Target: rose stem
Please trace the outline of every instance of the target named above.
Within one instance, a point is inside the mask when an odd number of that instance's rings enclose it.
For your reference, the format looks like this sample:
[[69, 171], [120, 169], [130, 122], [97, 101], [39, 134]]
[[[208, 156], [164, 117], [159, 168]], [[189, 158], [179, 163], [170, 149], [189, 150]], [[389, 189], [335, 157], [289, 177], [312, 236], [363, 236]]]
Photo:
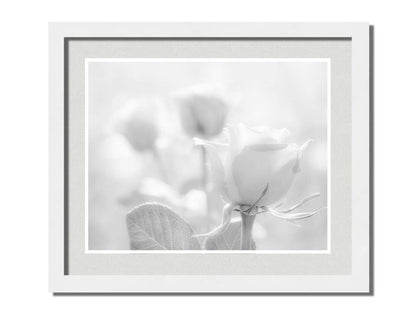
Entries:
[[201, 147], [201, 154], [202, 174], [202, 183], [206, 196], [206, 209], [205, 213], [207, 222], [206, 225], [207, 229], [211, 228], [210, 227], [210, 207], [209, 200], [208, 179], [208, 172], [206, 164], [207, 162], [207, 153], [206, 149], [202, 146]]
[[157, 148], [158, 147], [152, 147], [151, 151], [156, 162], [158, 168], [161, 175], [162, 180], [167, 183], [169, 182], [168, 176], [164, 166], [159, 152]]
[[250, 246], [252, 241], [252, 231], [254, 222], [256, 215], [248, 215], [242, 212], [240, 212], [242, 220], [241, 227], [241, 250], [250, 250]]

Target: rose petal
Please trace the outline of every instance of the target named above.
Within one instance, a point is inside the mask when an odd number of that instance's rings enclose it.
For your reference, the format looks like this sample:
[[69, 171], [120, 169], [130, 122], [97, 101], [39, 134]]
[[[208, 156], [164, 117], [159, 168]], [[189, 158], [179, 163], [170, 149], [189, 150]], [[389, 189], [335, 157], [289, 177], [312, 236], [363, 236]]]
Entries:
[[273, 151], [283, 149], [287, 147], [289, 145], [287, 144], [252, 144], [247, 146], [247, 148], [248, 148], [255, 151]]
[[293, 169], [293, 170], [295, 173], [299, 173], [301, 170], [300, 163], [300, 159], [301, 161], [303, 151], [314, 141], [311, 139], [307, 141], [299, 147], [297, 153], [297, 157], [295, 165]]
[[[315, 198], [320, 196], [320, 193], [315, 193], [313, 194], [312, 194], [303, 199], [302, 200], [291, 207], [289, 208], [276, 210], [276, 211], [284, 213], [287, 213], [292, 211], [302, 206], [308, 202], [309, 201]], [[276, 206], [275, 210], [277, 208]]]
[[232, 172], [232, 167], [233, 157], [232, 159], [231, 154], [230, 151], [226, 157], [225, 164], [225, 187], [228, 198], [232, 201], [236, 203], [242, 203], [242, 199], [240, 195], [240, 192], [235, 181], [234, 176]]
[[227, 147], [227, 145], [219, 143], [212, 142], [196, 138], [193, 139], [195, 144], [203, 147], [207, 152], [208, 163], [212, 177], [213, 182], [215, 187], [221, 192], [223, 196], [226, 196], [225, 189], [225, 178], [224, 167], [219, 156], [219, 151], [216, 149]]
[[289, 135], [289, 131], [286, 129], [276, 129], [269, 127], [249, 127], [243, 124], [239, 124], [239, 130], [244, 146], [254, 144], [283, 144], [286, 139]]
[[257, 151], [247, 148], [234, 158], [232, 165], [232, 173], [243, 202], [239, 203], [251, 205], [258, 199], [265, 186], [269, 183], [269, 191], [259, 204], [265, 205], [272, 204], [283, 198], [291, 186], [295, 175], [293, 171], [297, 157], [297, 147], [291, 144], [287, 148], [273, 151]]
[[264, 138], [265, 137], [269, 140], [274, 142], [277, 143], [283, 143], [290, 134], [290, 132], [285, 128], [281, 129], [277, 129], [269, 127], [253, 127], [248, 129], [258, 134]]
[[283, 219], [291, 220], [295, 220], [307, 218], [312, 216], [316, 214], [319, 210], [311, 212], [298, 213], [294, 213], [288, 214], [278, 212], [271, 210], [270, 209], [270, 213], [274, 216]]

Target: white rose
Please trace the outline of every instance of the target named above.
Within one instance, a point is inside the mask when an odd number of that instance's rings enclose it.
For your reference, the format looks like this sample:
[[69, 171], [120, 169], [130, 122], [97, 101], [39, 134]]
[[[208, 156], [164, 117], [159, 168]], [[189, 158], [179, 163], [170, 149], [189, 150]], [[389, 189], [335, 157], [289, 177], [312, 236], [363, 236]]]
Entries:
[[125, 138], [135, 150], [140, 152], [154, 149], [155, 144], [158, 137], [158, 130], [156, 125], [154, 121], [148, 116], [144, 112], [143, 107], [139, 107], [131, 106], [133, 107], [128, 107], [124, 110], [120, 114], [116, 120], [116, 128], [118, 132], [122, 134]]
[[[266, 206], [277, 202], [283, 198], [289, 190], [296, 175], [300, 170], [300, 161], [301, 153], [311, 141], [308, 141], [301, 146], [286, 142], [289, 134], [288, 130], [284, 129], [279, 130], [265, 127], [258, 127], [250, 128], [244, 125], [240, 125], [228, 128], [229, 138], [229, 144], [225, 147], [225, 159], [221, 159], [218, 144], [199, 140], [208, 150], [211, 168], [214, 178], [214, 182], [221, 191], [227, 201], [242, 205]], [[267, 187], [267, 191], [262, 197], [262, 194]]]
[[122, 132], [123, 134], [130, 144], [138, 151], [142, 151], [149, 150], [153, 149], [158, 135], [156, 127], [154, 123], [148, 120], [143, 119], [139, 118], [133, 118], [124, 125]]
[[191, 137], [201, 137], [207, 139], [215, 136], [221, 133], [225, 123], [228, 111], [228, 104], [226, 99], [222, 92], [210, 86], [198, 86], [183, 91], [177, 94], [175, 98], [179, 106], [181, 120], [184, 131]]
[[[242, 124], [228, 128], [229, 144], [211, 142], [196, 138], [195, 142], [205, 147], [208, 153], [208, 157], [214, 183], [228, 203], [224, 208], [222, 223], [219, 227], [210, 232], [199, 236], [212, 236], [217, 235], [225, 231], [231, 219], [231, 214], [233, 210], [241, 211], [242, 215], [253, 216], [260, 212], [267, 212], [279, 218], [292, 222], [298, 219], [308, 218], [318, 211], [297, 213], [290, 213], [320, 194], [316, 193], [308, 196], [290, 208], [282, 208], [285, 202], [284, 198], [290, 189], [296, 176], [300, 171], [300, 164], [302, 153], [312, 140], [309, 140], [300, 146], [294, 143], [286, 142], [290, 132], [285, 129], [278, 130], [266, 127], [258, 127], [250, 128]], [[271, 208], [274, 203], [275, 207]]]

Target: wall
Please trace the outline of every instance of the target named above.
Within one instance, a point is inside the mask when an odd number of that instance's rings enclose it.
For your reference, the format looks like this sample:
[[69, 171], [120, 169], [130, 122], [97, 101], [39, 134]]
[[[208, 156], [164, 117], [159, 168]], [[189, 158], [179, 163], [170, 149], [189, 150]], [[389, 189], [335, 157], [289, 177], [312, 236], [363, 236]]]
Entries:
[[[1, 138], [0, 169], [0, 205], [1, 209], [0, 232], [2, 251], [0, 271], [2, 297], [0, 305], [4, 311], [23, 310], [38, 308], [48, 311], [62, 311], [87, 310], [108, 311], [133, 309], [152, 310], [188, 310], [210, 311], [217, 309], [238, 311], [242, 308], [249, 311], [258, 307], [280, 311], [345, 311], [384, 308], [388, 309], [415, 305], [413, 301], [416, 252], [414, 248], [416, 211], [413, 195], [416, 152], [413, 135], [416, 131], [415, 86], [416, 45], [414, 39], [415, 22], [411, 1], [304, 1], [229, 1], [213, 0], [202, 3], [197, 1], [81, 1], [16, 1], [0, 4], [0, 30], [2, 41], [0, 52], [0, 134]], [[195, 297], [170, 297], [162, 299], [154, 297], [54, 297], [47, 292], [47, 172], [48, 168], [47, 149], [48, 90], [47, 21], [368, 21], [375, 25], [375, 207], [375, 297]]]

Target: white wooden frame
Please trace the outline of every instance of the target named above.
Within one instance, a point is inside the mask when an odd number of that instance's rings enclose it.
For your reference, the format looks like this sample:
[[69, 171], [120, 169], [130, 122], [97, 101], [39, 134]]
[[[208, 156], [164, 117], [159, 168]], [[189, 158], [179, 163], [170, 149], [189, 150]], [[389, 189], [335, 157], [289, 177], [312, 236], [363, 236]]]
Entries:
[[[370, 37], [369, 25], [365, 23], [51, 23], [50, 28], [49, 64], [50, 122], [50, 168], [49, 181], [50, 196], [49, 219], [50, 235], [49, 239], [50, 249], [49, 263], [50, 269], [50, 291], [58, 293], [81, 293], [109, 292], [128, 293], [132, 292], [145, 293], [268, 293], [299, 294], [304, 293], [337, 294], [372, 294], [372, 227], [371, 186], [370, 79]], [[155, 275], [118, 276], [112, 275], [64, 275], [64, 221], [65, 217], [64, 210], [65, 197], [64, 190], [64, 91], [64, 50], [65, 38], [72, 37], [142, 37], [245, 38], [270, 37], [277, 38], [351, 38], [352, 42], [352, 218], [352, 275], [303, 276], [299, 275], [260, 276], [252, 275], [214, 275], [171, 275], [167, 276]], [[359, 221], [357, 223], [357, 211], [361, 211]]]

